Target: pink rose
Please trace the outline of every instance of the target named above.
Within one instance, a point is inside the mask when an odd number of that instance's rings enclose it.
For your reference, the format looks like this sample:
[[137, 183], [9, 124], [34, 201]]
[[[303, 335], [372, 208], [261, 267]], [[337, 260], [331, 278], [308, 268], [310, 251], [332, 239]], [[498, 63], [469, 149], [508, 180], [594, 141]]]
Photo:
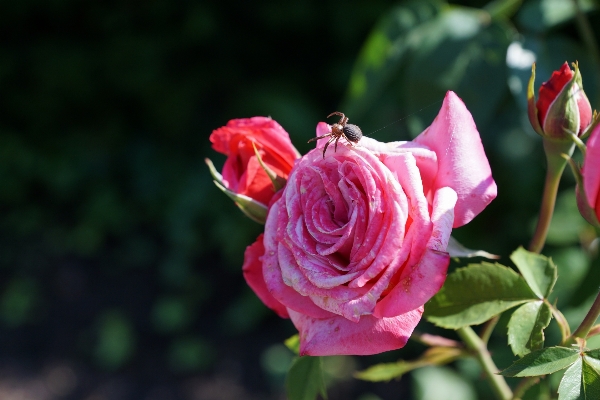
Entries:
[[266, 206], [275, 193], [271, 180], [261, 166], [255, 153], [253, 145], [255, 145], [264, 164], [280, 177], [287, 179], [295, 160], [301, 156], [292, 144], [288, 134], [279, 124], [270, 118], [262, 117], [254, 117], [246, 119], [237, 119], [229, 121], [227, 125], [213, 131], [209, 139], [213, 145], [213, 149], [228, 156], [222, 170], [222, 182], [226, 188], [238, 194], [247, 196]]
[[600, 228], [600, 135], [600, 125], [597, 125], [592, 131], [587, 143], [587, 149], [583, 164], [582, 171], [583, 185], [585, 196], [584, 200], [581, 197], [580, 187], [578, 187], [578, 204], [580, 212], [589, 223]]
[[[336, 153], [331, 146], [323, 159], [322, 148], [326, 141], [297, 161], [282, 192], [273, 200], [267, 218], [264, 236], [247, 250], [244, 273], [262, 301], [277, 311], [284, 306], [300, 334], [300, 354], [305, 355], [374, 354], [403, 347], [420, 319], [424, 304], [442, 287], [450, 257], [446, 250], [452, 228], [465, 224], [485, 208], [496, 195], [496, 186], [473, 119], [462, 101], [453, 92], [448, 92], [440, 112], [431, 126], [412, 142], [381, 143], [365, 136], [354, 148], [342, 139]], [[261, 252], [260, 245], [265, 248], [261, 259], [264, 286], [256, 276], [261, 263], [256, 262], [256, 254]], [[317, 127], [317, 137], [326, 134], [331, 127], [321, 122]]]

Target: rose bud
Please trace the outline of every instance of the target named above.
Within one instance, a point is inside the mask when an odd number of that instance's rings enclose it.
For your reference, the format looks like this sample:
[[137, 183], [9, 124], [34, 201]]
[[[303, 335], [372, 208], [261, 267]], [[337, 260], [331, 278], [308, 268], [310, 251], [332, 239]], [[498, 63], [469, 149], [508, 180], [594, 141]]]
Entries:
[[264, 223], [268, 205], [275, 192], [283, 186], [291, 170], [295, 160], [301, 156], [292, 144], [288, 134], [276, 121], [266, 117], [255, 117], [244, 119], [236, 119], [229, 121], [227, 125], [213, 131], [210, 137], [214, 150], [227, 155], [224, 167], [220, 175], [208, 159], [206, 161], [218, 187], [231, 197], [247, 216], [259, 222]]
[[573, 63], [575, 70], [571, 70], [566, 61], [559, 70], [553, 72], [549, 80], [543, 83], [539, 90], [539, 97], [536, 103], [534, 93], [535, 63], [532, 67], [532, 74], [529, 82], [528, 93], [528, 113], [530, 121], [535, 131], [544, 137], [555, 139], [570, 139], [571, 134], [581, 137], [585, 134], [592, 121], [592, 109], [589, 101], [583, 90], [581, 75], [577, 63]]

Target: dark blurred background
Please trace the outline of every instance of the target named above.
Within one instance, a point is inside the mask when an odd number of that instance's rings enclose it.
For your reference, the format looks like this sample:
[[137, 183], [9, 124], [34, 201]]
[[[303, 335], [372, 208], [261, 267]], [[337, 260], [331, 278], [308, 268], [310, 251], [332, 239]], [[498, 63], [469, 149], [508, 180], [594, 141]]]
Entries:
[[[301, 153], [307, 152], [316, 124], [333, 111], [344, 111], [368, 135], [380, 140], [410, 140], [431, 122], [447, 89], [455, 90], [474, 114], [499, 187], [499, 198], [470, 225], [454, 233], [467, 246], [505, 255], [530, 238], [543, 183], [544, 161], [539, 141], [524, 118], [525, 88], [532, 61], [538, 60], [538, 85], [565, 61], [579, 60], [588, 97], [595, 108], [600, 108], [599, 59], [582, 38], [582, 26], [571, 1], [466, 1], [311, 1], [286, 3], [268, 0], [251, 2], [22, 0], [1, 3], [0, 19], [0, 399], [168, 400], [173, 399], [284, 399], [284, 378], [293, 356], [281, 342], [295, 333], [293, 326], [265, 308], [246, 285], [241, 274], [243, 251], [263, 229], [248, 219], [214, 186], [203, 159], [210, 156], [219, 170], [225, 157], [210, 150], [209, 133], [233, 118], [269, 115], [284, 127]], [[374, 357], [333, 357], [325, 361], [331, 399], [361, 399], [424, 398], [421, 385], [437, 373], [477, 375], [476, 366], [468, 364], [388, 383], [364, 383], [351, 378], [354, 371], [377, 362], [416, 357], [424, 348], [412, 342], [405, 349]], [[550, 250], [571, 269], [562, 293], [565, 307], [582, 305], [593, 291], [592, 258], [579, 247], [587, 227], [565, 199], [560, 230], [570, 232], [550, 238]], [[597, 41], [600, 18], [596, 1], [580, 1]], [[486, 391], [464, 379], [466, 400]], [[564, 180], [565, 195], [570, 201], [574, 179], [568, 172]], [[417, 329], [433, 331], [425, 322]]]

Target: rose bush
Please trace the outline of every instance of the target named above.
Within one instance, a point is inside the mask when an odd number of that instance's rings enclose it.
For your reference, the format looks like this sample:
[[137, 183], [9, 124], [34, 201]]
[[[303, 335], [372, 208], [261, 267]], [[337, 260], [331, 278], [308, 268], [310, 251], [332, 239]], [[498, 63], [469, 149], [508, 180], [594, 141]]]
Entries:
[[288, 134], [276, 121], [266, 117], [254, 117], [243, 119], [236, 119], [229, 121], [227, 125], [213, 131], [210, 137], [213, 149], [227, 156], [222, 172], [222, 184], [228, 189], [237, 194], [246, 196], [262, 204], [266, 207], [275, 193], [271, 180], [260, 164], [255, 152], [253, 144], [256, 148], [264, 164], [276, 175], [282, 178], [287, 178], [295, 161], [300, 155], [292, 144]]
[[[553, 72], [549, 80], [543, 83], [539, 90], [539, 96], [535, 106], [537, 110], [537, 120], [530, 121], [536, 130], [540, 130], [542, 135], [554, 138], [565, 138], [565, 129], [579, 136], [581, 136], [592, 121], [592, 107], [583, 89], [581, 76], [575, 63], [575, 71], [571, 70], [566, 61], [559, 70]], [[535, 111], [530, 110], [530, 120], [534, 118]]]
[[[372, 354], [403, 347], [420, 319], [424, 303], [439, 290], [445, 279], [449, 258], [446, 249], [452, 228], [464, 225], [485, 208], [496, 195], [496, 186], [473, 119], [462, 101], [452, 92], [448, 92], [438, 115], [432, 124], [412, 142], [382, 143], [364, 136], [357, 146], [344, 145], [329, 149], [324, 158], [321, 152], [326, 140], [296, 162], [285, 187], [272, 200], [265, 227], [265, 232], [245, 253], [244, 276], [262, 301], [282, 316], [288, 315], [300, 332], [300, 355]], [[331, 127], [321, 122], [317, 128], [317, 137], [328, 133]]]

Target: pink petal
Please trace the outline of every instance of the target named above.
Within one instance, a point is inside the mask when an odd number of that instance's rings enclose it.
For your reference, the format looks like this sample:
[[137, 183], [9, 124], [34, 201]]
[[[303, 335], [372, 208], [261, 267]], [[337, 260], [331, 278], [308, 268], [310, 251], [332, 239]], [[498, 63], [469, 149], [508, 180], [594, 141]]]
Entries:
[[244, 277], [247, 283], [266, 306], [270, 308], [283, 318], [289, 318], [289, 316], [286, 308], [270, 294], [266, 286], [262, 271], [262, 263], [261, 258], [264, 254], [263, 237], [262, 234], [257, 238], [256, 242], [246, 248], [244, 255], [244, 263], [242, 268]]
[[303, 296], [284, 283], [278, 257], [278, 240], [277, 219], [282, 198], [271, 205], [265, 226], [264, 242], [265, 250], [263, 257], [263, 276], [268, 290], [275, 299], [287, 307], [317, 318], [327, 318], [335, 315], [315, 305], [307, 296]]
[[491, 174], [491, 170], [482, 145], [481, 140], [473, 119], [463, 102], [454, 92], [450, 91], [446, 95], [441, 110], [429, 128], [428, 128], [413, 141], [424, 145], [436, 152], [438, 159], [438, 173], [432, 188], [433, 192], [442, 187], [450, 187], [457, 193], [458, 199], [455, 210], [454, 228], [459, 227], [469, 222], [478, 214], [496, 197], [497, 188]]
[[598, 195], [600, 190], [600, 123], [593, 130], [587, 142], [587, 150], [585, 159], [584, 159], [582, 172], [583, 176], [583, 184], [586, 197], [590, 206], [596, 210], [596, 214], [600, 219], [600, 199]]
[[362, 316], [358, 322], [352, 322], [343, 317], [335, 317], [324, 319], [314, 318], [289, 310], [290, 316], [300, 335], [300, 355], [320, 356], [337, 355], [371, 355], [402, 348], [406, 343], [420, 319], [424, 308], [421, 307], [393, 318], [376, 318], [372, 316]]
[[392, 317], [406, 312], [424, 304], [439, 290], [445, 281], [447, 269], [450, 259], [446, 249], [452, 228], [453, 214], [453, 208], [456, 201], [456, 195], [451, 188], [442, 188], [436, 194], [432, 216], [433, 230], [427, 244], [427, 248], [421, 260], [415, 265], [409, 266], [403, 271], [399, 282], [388, 295], [378, 302], [373, 315], [377, 317]]

